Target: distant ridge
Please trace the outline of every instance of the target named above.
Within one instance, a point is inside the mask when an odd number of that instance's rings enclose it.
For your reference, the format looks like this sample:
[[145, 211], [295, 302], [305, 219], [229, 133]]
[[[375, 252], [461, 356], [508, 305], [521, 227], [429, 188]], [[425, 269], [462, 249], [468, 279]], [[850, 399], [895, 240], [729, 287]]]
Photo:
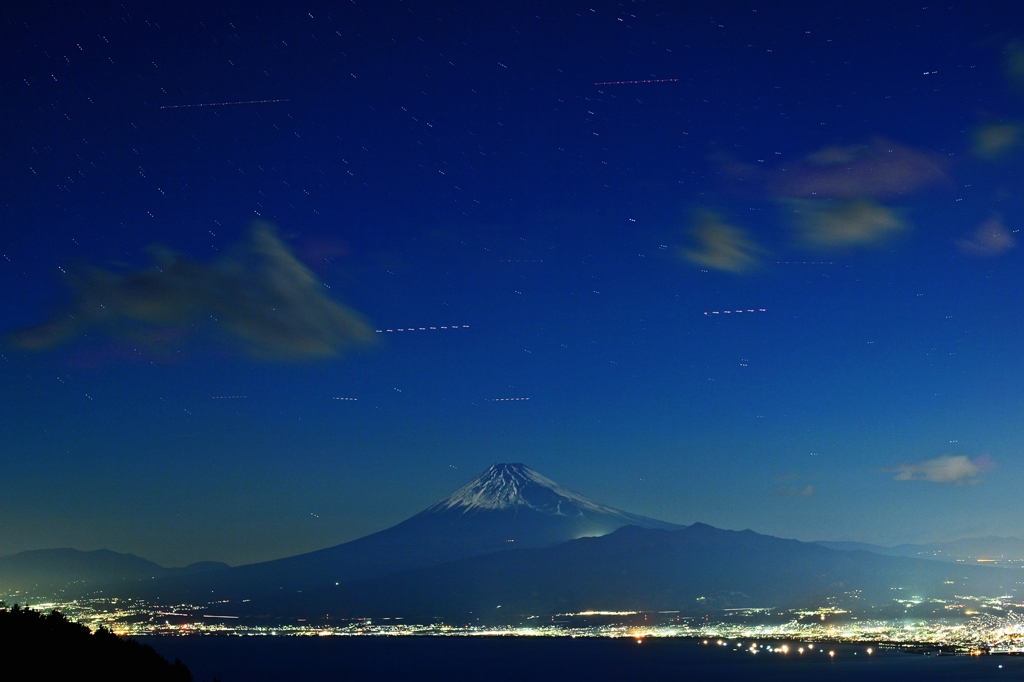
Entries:
[[952, 541], [918, 544], [904, 544], [893, 546], [884, 546], [866, 543], [835, 541], [818, 541], [817, 544], [834, 549], [845, 550], [862, 550], [884, 555], [912, 557], [954, 562], [986, 560], [1024, 560], [1024, 540], [1018, 538], [989, 536], [981, 538], [965, 538]]
[[48, 593], [74, 586], [77, 590], [85, 587], [94, 588], [126, 581], [135, 581], [225, 569], [229, 565], [219, 562], [199, 562], [182, 568], [167, 568], [133, 554], [120, 553], [105, 549], [83, 551], [71, 548], [31, 550], [0, 558], [0, 593], [11, 593], [17, 591], [29, 591], [33, 593]]

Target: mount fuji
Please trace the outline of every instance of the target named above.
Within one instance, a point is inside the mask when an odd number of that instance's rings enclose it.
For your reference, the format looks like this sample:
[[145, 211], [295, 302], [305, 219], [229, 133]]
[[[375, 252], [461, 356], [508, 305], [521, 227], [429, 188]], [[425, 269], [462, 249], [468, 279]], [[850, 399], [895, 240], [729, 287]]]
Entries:
[[438, 617], [454, 622], [485, 621], [594, 609], [616, 611], [650, 610], [699, 615], [718, 609], [762, 607], [767, 604], [809, 607], [848, 598], [850, 608], [892, 607], [894, 594], [918, 595], [924, 598], [951, 599], [957, 594], [1002, 595], [1016, 592], [1018, 576], [1009, 569], [958, 564], [835, 549], [743, 531], [726, 531], [702, 524], [680, 526], [625, 512], [593, 501], [564, 488], [522, 464], [497, 464], [441, 501], [393, 527], [341, 545], [278, 560], [201, 573], [118, 583], [104, 590], [109, 595], [144, 598], [159, 604], [220, 604], [232, 614], [268, 622], [302, 618], [402, 616], [431, 622]]
[[651, 529], [673, 530], [684, 527], [623, 511], [596, 502], [563, 487], [521, 463], [500, 463], [493, 466], [445, 499], [393, 527], [347, 543], [300, 555], [193, 576], [176, 576], [139, 583], [135, 595], [163, 600], [245, 600], [249, 610], [263, 612], [299, 593], [307, 593], [354, 580], [379, 577], [409, 569], [427, 567], [459, 559], [515, 549], [548, 547], [579, 538], [605, 535], [627, 525]]

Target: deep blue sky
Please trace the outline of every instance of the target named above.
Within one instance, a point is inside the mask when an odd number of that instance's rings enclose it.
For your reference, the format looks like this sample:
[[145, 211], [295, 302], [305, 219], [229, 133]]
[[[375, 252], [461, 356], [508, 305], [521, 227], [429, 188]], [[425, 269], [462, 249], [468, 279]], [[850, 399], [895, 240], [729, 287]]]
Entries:
[[[3, 18], [0, 114], [0, 316], [6, 336], [0, 354], [0, 553], [58, 545], [131, 551], [169, 565], [211, 558], [237, 564], [325, 547], [391, 525], [435, 502], [496, 461], [521, 461], [576, 491], [623, 509], [681, 523], [698, 521], [798, 538], [901, 542], [1020, 532], [1024, 506], [1021, 226], [1024, 183], [1024, 14], [1015, 3], [930, 3], [588, 2], [357, 2], [140, 4], [60, 3]], [[275, 261], [250, 242], [257, 219], [277, 226], [262, 229]], [[303, 285], [276, 299], [282, 272]], [[382, 333], [373, 330], [443, 325], [460, 329]], [[153, 261], [153, 243], [179, 254]]]

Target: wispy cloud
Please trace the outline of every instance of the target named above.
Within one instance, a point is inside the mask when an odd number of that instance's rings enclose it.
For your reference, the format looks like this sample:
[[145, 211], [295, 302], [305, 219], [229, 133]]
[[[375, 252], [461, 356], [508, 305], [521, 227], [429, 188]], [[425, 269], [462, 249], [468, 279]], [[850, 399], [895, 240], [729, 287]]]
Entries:
[[760, 256], [763, 252], [744, 230], [728, 225], [719, 214], [712, 211], [702, 210], [694, 214], [691, 234], [698, 247], [694, 249], [681, 249], [682, 257], [699, 266], [734, 273], [744, 273], [756, 268], [760, 262]]
[[846, 201], [791, 199], [782, 202], [799, 231], [798, 241], [805, 247], [821, 249], [837, 249], [875, 245], [906, 229], [907, 225], [894, 210], [865, 198]]
[[1005, 66], [1005, 70], [1007, 77], [1012, 85], [1020, 88], [1024, 88], [1024, 44], [1019, 41], [1012, 41], [1006, 45], [1004, 52], [1006, 56]]
[[813, 485], [809, 485], [805, 487], [785, 487], [777, 489], [771, 494], [776, 497], [800, 497], [807, 498], [814, 497], [816, 493], [815, 489]]
[[1001, 218], [997, 216], [990, 219], [978, 227], [970, 239], [960, 239], [955, 242], [958, 249], [968, 255], [986, 257], [996, 256], [1014, 247], [1016, 242], [1010, 231], [1006, 228]]
[[956, 456], [945, 455], [937, 458], [916, 463], [902, 464], [881, 471], [895, 473], [894, 480], [901, 481], [923, 480], [935, 483], [952, 483], [956, 484], [971, 483], [976, 483], [981, 473], [995, 467], [989, 456], [984, 455], [973, 460], [964, 455]]
[[880, 199], [891, 198], [922, 189], [932, 184], [949, 181], [945, 172], [946, 160], [938, 154], [916, 149], [881, 138], [876, 138], [867, 145], [825, 147], [810, 154], [802, 161], [774, 171], [768, 183], [769, 191], [777, 197], [812, 199], [853, 199], [861, 197]]
[[234, 247], [226, 257], [209, 263], [199, 262], [159, 246], [149, 247], [154, 261], [150, 267], [122, 273], [92, 267], [69, 278], [75, 299], [69, 309], [43, 324], [9, 333], [8, 338], [14, 345], [28, 349], [48, 349], [91, 330], [98, 329], [113, 337], [135, 339], [142, 335], [156, 338], [154, 330], [199, 329], [243, 348], [250, 355], [266, 359], [295, 360], [333, 357], [347, 347], [373, 341], [373, 332], [361, 315], [326, 295], [324, 284], [295, 257], [270, 224], [255, 223], [247, 239]]
[[975, 156], [990, 160], [997, 159], [1020, 144], [1022, 129], [1020, 125], [1009, 123], [989, 124], [980, 126], [973, 131], [972, 140], [972, 151]]

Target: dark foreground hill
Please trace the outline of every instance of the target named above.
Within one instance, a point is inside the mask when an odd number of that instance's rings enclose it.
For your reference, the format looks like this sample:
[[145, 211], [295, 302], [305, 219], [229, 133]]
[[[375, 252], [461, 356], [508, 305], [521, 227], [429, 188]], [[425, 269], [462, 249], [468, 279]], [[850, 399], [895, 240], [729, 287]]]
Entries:
[[682, 527], [626, 512], [598, 503], [563, 487], [522, 464], [495, 464], [468, 484], [440, 502], [393, 527], [347, 543], [306, 554], [199, 575], [174, 577], [136, 586], [136, 591], [127, 594], [170, 602], [249, 599], [247, 609], [266, 614], [266, 604], [281, 604], [280, 597], [307, 593], [354, 580], [380, 576], [416, 567], [433, 566], [462, 558], [517, 549], [552, 546], [578, 537], [602, 535], [626, 525], [670, 529]]
[[1012, 595], [1018, 576], [1008, 570], [958, 565], [908, 558], [883, 556], [861, 551], [836, 551], [811, 543], [782, 539], [747, 531], [726, 531], [699, 523], [676, 531], [625, 527], [603, 537], [577, 539], [554, 547], [493, 554], [341, 585], [311, 594], [295, 595], [279, 604], [277, 610], [310, 617], [335, 616], [401, 617], [427, 620], [439, 616], [449, 620], [505, 620], [510, 617], [596, 610], [615, 611], [678, 611], [684, 614], [703, 614], [727, 608], [812, 607], [841, 602], [865, 608], [892, 604], [894, 598], [926, 597], [949, 598], [956, 594]]
[[116, 681], [143, 680], [154, 682], [190, 682], [193, 678], [188, 668], [177, 659], [173, 665], [150, 647], [129, 639], [122, 639], [104, 629], [92, 634], [86, 626], [70, 622], [56, 610], [48, 615], [15, 606], [10, 609], [0, 605], [0, 651], [5, 652], [5, 668], [12, 670], [11, 664], [15, 659], [30, 666], [31, 674], [11, 679], [68, 680], [90, 679]]
[[9, 594], [18, 591], [30, 591], [35, 594], [56, 592], [69, 587], [99, 588], [129, 581], [148, 580], [175, 575], [184, 575], [228, 568], [227, 564], [216, 562], [202, 562], [179, 568], [168, 568], [134, 555], [115, 552], [107, 550], [82, 551], [70, 548], [31, 550], [0, 558], [0, 592]]

